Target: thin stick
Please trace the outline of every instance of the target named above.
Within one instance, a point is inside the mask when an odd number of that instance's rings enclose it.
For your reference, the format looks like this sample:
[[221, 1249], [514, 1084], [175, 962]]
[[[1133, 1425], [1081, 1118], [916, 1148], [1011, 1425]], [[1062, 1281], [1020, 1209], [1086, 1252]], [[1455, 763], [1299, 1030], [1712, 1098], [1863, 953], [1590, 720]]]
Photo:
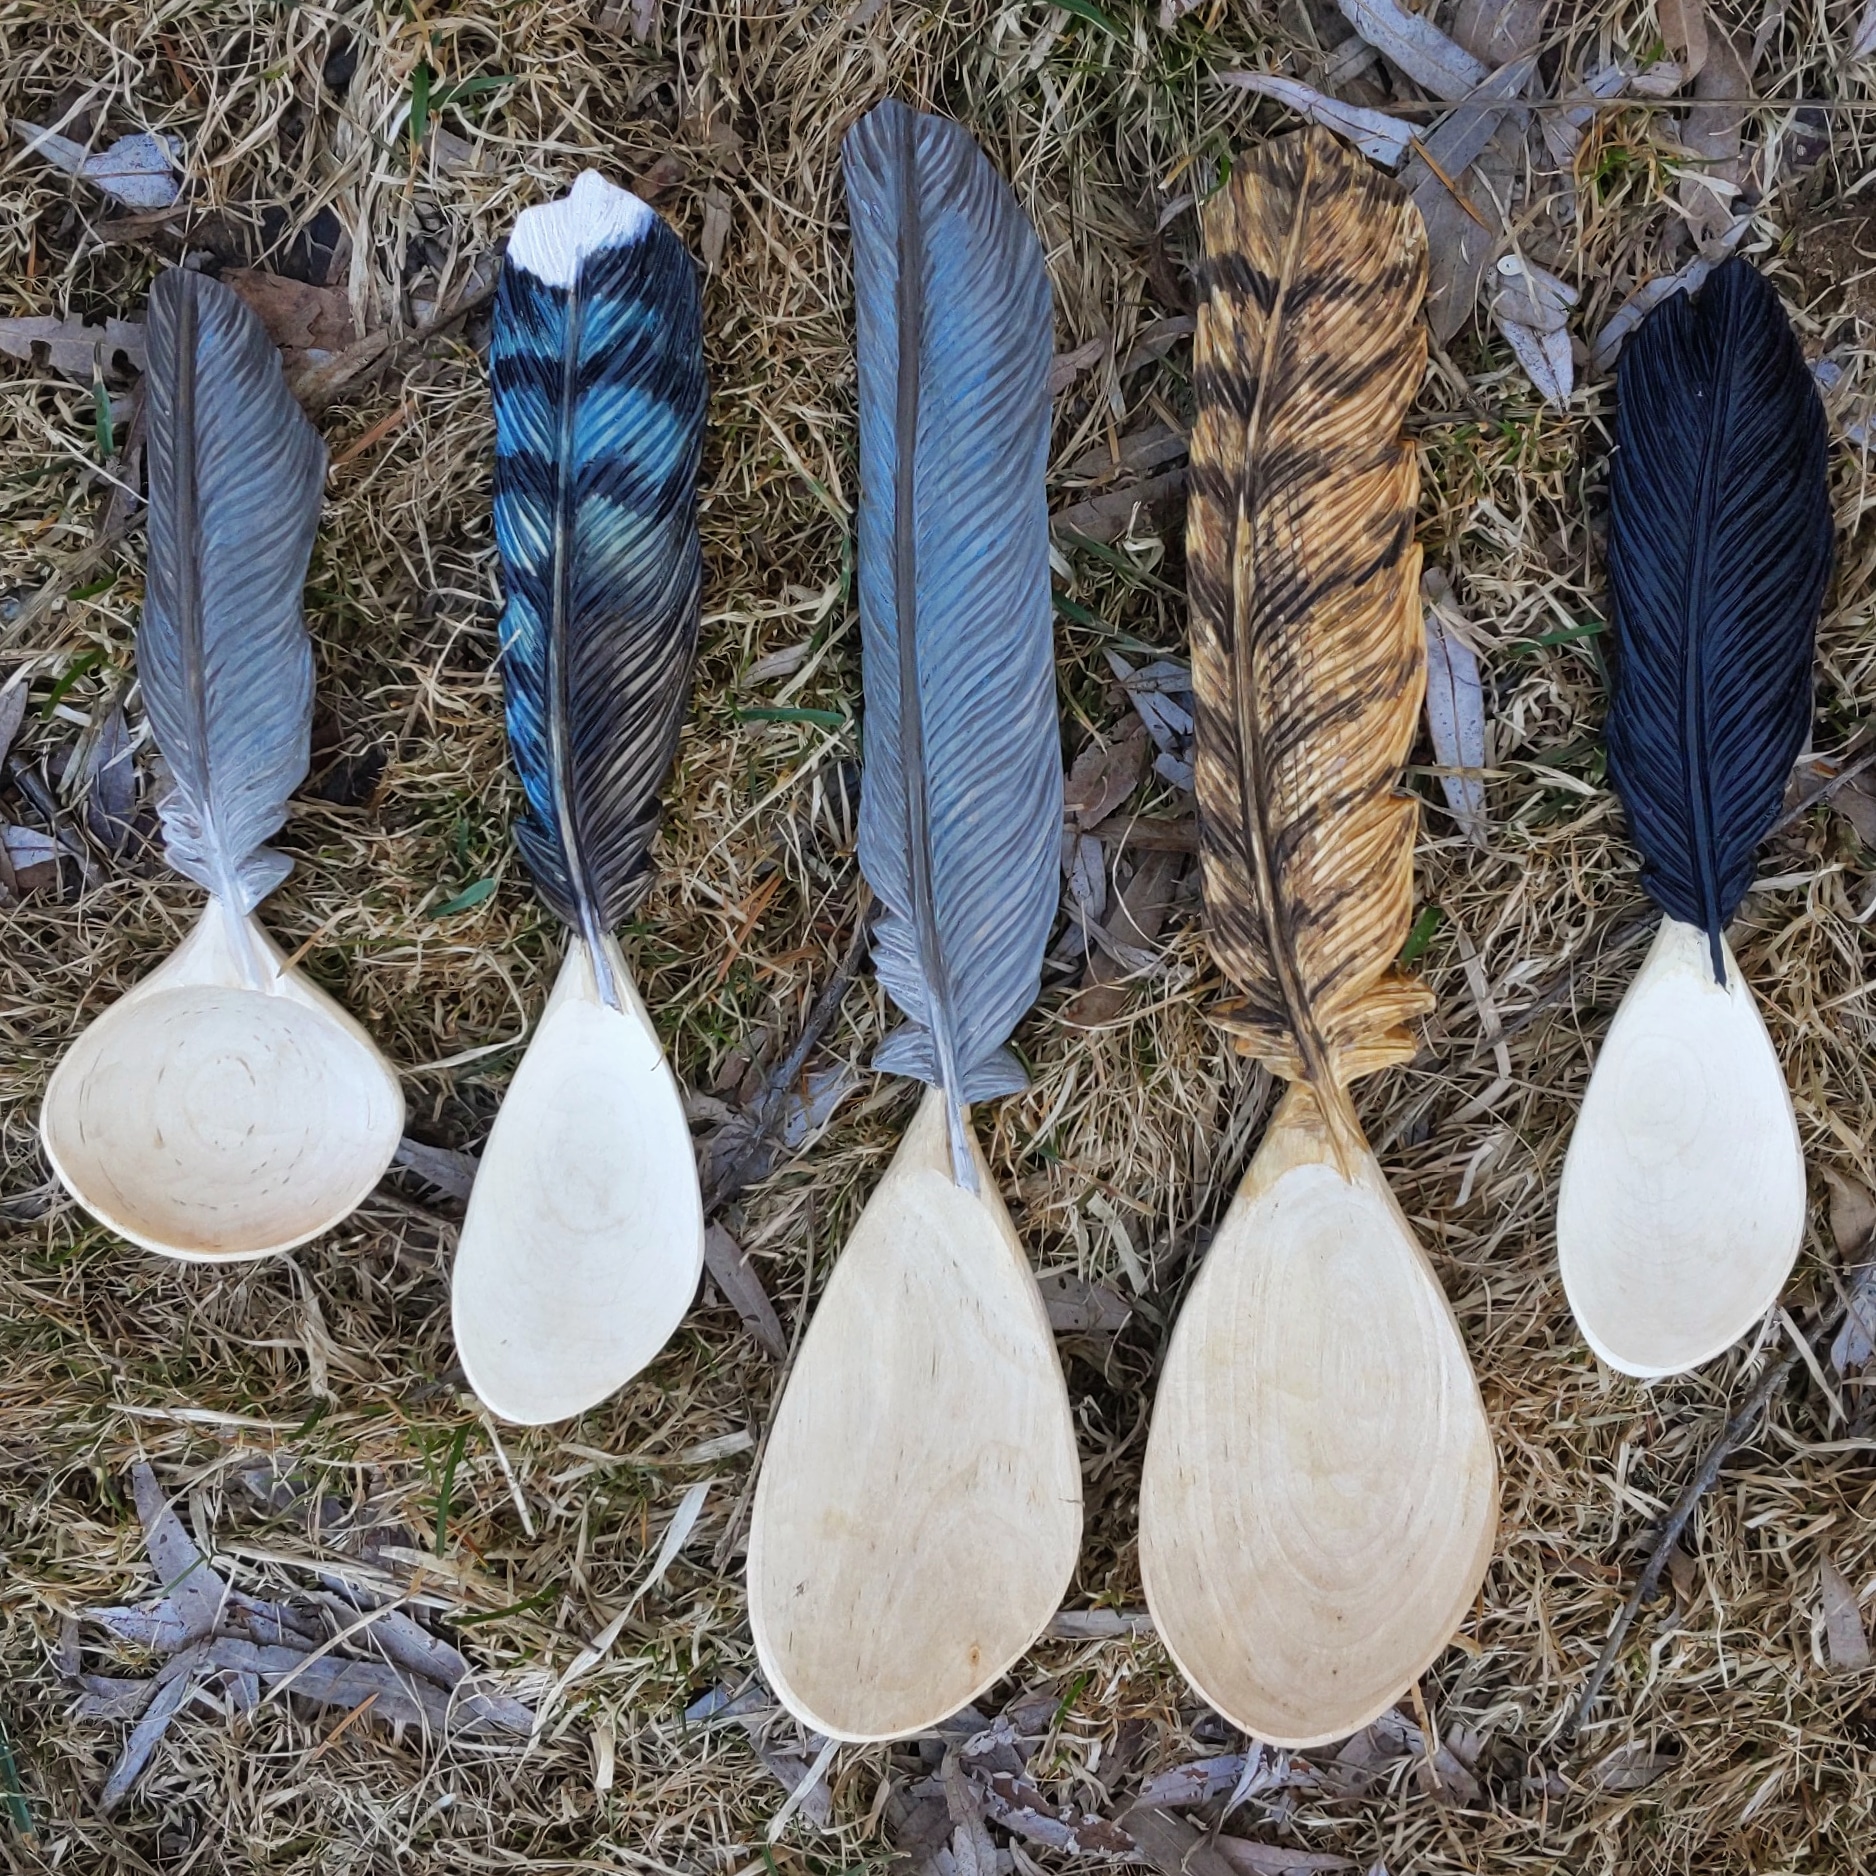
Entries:
[[[1732, 1417], [1662, 1521], [1644, 1569], [1620, 1613], [1559, 1741], [1566, 1746], [1573, 1740], [1595, 1702], [1642, 1605], [1655, 1595], [1672, 1553], [1703, 1495], [1715, 1483], [1726, 1460], [1752, 1434], [1758, 1419], [1784, 1385], [1801, 1356], [1794, 1347], [1769, 1365], [1738, 1411]], [[1822, 1326], [1819, 1336], [1833, 1335], [1845, 1312], [1840, 1306]]]

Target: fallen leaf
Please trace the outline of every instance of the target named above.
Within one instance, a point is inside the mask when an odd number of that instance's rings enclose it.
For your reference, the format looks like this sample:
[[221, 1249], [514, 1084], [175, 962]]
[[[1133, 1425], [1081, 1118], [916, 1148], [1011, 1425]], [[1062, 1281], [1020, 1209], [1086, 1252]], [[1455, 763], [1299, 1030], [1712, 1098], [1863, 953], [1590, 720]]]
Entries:
[[1104, 742], [1097, 737], [1075, 760], [1065, 783], [1064, 804], [1066, 812], [1084, 831], [1099, 823], [1130, 797], [1146, 773], [1149, 739], [1147, 729], [1136, 713], [1129, 713]]
[[477, 1156], [428, 1145], [407, 1137], [401, 1138], [392, 1163], [408, 1171], [446, 1196], [466, 1204], [470, 1196], [479, 1162]]
[[1876, 51], [1876, 0], [1867, 0], [1854, 32], [1849, 51], [1849, 58], [1854, 61], [1866, 58]]
[[1197, 8], [1202, 0], [1161, 0], [1157, 22], [1160, 30], [1169, 32], [1174, 29], [1180, 19]]
[[1452, 39], [1488, 67], [1496, 67], [1539, 46], [1552, 0], [1460, 0], [1452, 20]]
[[1351, 142], [1371, 160], [1391, 168], [1396, 167], [1405, 159], [1416, 128], [1412, 123], [1330, 97], [1299, 81], [1278, 75], [1244, 72], [1220, 73], [1218, 82], [1283, 102], [1309, 123], [1324, 126]]
[[1838, 1672], [1851, 1673], [1861, 1672], [1870, 1666], [1872, 1657], [1855, 1590], [1827, 1554], [1821, 1561], [1820, 1574], [1827, 1652], [1831, 1667]]
[[1429, 265], [1428, 318], [1436, 339], [1444, 345], [1471, 316], [1485, 267], [1500, 238], [1503, 220], [1496, 203], [1503, 192], [1469, 187], [1464, 172], [1485, 152], [1513, 101], [1522, 95], [1536, 66], [1536, 55], [1528, 52], [1486, 76], [1463, 109], [1455, 110], [1422, 142], [1421, 151], [1403, 172], [1402, 181], [1418, 207], [1427, 228]]
[[1153, 1620], [1148, 1612], [1105, 1609], [1063, 1610], [1052, 1617], [1044, 1632], [1055, 1638], [1079, 1640], [1133, 1638], [1155, 1634]]
[[1688, 77], [1696, 77], [1706, 64], [1709, 53], [1709, 33], [1704, 0], [1657, 0], [1656, 13], [1663, 41], [1669, 49], [1679, 56]]
[[1714, 246], [1712, 252], [1699, 254], [1673, 273], [1645, 282], [1631, 293], [1604, 324], [1590, 346], [1590, 368], [1600, 376], [1613, 369], [1625, 340], [1651, 309], [1676, 292], [1697, 290], [1721, 259], [1742, 239], [1749, 223], [1742, 217]]
[[[1679, 134], [1681, 143], [1702, 161], [1682, 171], [1678, 196], [1697, 243], [1717, 239], [1739, 220], [1735, 207], [1742, 179], [1741, 138], [1746, 108], [1736, 103], [1695, 105], [1688, 112]], [[1726, 29], [1716, 24], [1709, 30], [1707, 55], [1695, 81], [1695, 98], [1736, 99], [1750, 94], [1751, 78]]]
[[787, 1336], [762, 1283], [744, 1248], [721, 1226], [713, 1223], [705, 1232], [703, 1252], [706, 1267], [723, 1296], [735, 1310], [754, 1339], [776, 1362], [784, 1361], [789, 1353]]
[[211, 1635], [229, 1598], [229, 1584], [209, 1565], [163, 1493], [149, 1464], [138, 1462], [131, 1470], [133, 1498], [144, 1529], [146, 1549], [162, 1595], [174, 1606], [183, 1621], [186, 1639], [192, 1641]]
[[118, 139], [101, 152], [16, 117], [14, 127], [25, 140], [29, 154], [39, 155], [58, 169], [82, 179], [129, 208], [146, 212], [165, 209], [176, 203], [179, 192], [176, 170], [182, 156], [182, 140], [167, 133], [137, 133]]
[[1081, 924], [1099, 923], [1105, 913], [1107, 900], [1107, 871], [1105, 855], [1100, 842], [1086, 835], [1071, 835], [1064, 845], [1063, 865], [1074, 915]]
[[1104, 479], [1123, 472], [1141, 473], [1181, 460], [1188, 454], [1188, 439], [1183, 431], [1166, 424], [1154, 424], [1123, 437], [1114, 445], [1098, 444], [1083, 453], [1069, 468], [1069, 475], [1090, 479]]
[[1080, 990], [1065, 1008], [1064, 1019], [1075, 1026], [1094, 1027], [1113, 1021], [1125, 1008], [1132, 993], [1131, 981], [1158, 962], [1157, 940], [1174, 901], [1185, 867], [1184, 855], [1176, 851], [1149, 849], [1144, 853], [1106, 921], [1104, 937], [1092, 948]]
[[49, 368], [82, 383], [91, 383], [101, 368], [106, 375], [119, 375], [118, 360], [123, 359], [129, 367], [142, 372], [145, 364], [144, 337], [142, 323], [109, 318], [101, 325], [89, 325], [77, 316], [45, 316], [0, 318], [0, 352], [32, 365], [42, 347]]
[[1678, 61], [1664, 59], [1653, 62], [1635, 75], [1630, 82], [1630, 88], [1640, 96], [1653, 99], [1663, 99], [1671, 96], [1682, 87], [1689, 75]]
[[[796, 1810], [818, 1828], [825, 1828], [832, 1818], [832, 1800], [823, 1776], [804, 1792], [803, 1786], [813, 1770], [811, 1755], [778, 1749], [769, 1735], [770, 1725], [779, 1718], [792, 1723], [792, 1719], [780, 1710], [765, 1687], [758, 1683], [735, 1695], [722, 1683], [693, 1703], [685, 1712], [685, 1721], [692, 1725], [715, 1721], [734, 1722], [746, 1735], [759, 1762], [796, 1801]], [[803, 1751], [816, 1756], [824, 1743], [818, 1734], [803, 1733]], [[949, 1830], [941, 1827], [932, 1838], [933, 1843], [943, 1842]]]
[[1594, 1788], [1607, 1792], [1630, 1792], [1644, 1789], [1675, 1768], [1679, 1761], [1679, 1753], [1660, 1753], [1643, 1742], [1635, 1741], [1619, 1746], [1603, 1756], [1589, 1772], [1588, 1781]]
[[1105, 333], [1065, 353], [1056, 353], [1052, 361], [1049, 383], [1050, 397], [1055, 397], [1072, 385], [1081, 374], [1105, 357], [1111, 342], [1111, 334]]
[[1187, 471], [1180, 469], [1096, 496], [1051, 515], [1051, 527], [1066, 535], [1073, 535], [1108, 544], [1125, 536], [1138, 511], [1185, 492]]
[[[1222, 1835], [1213, 1840], [1214, 1847], [1233, 1871], [1243, 1876], [1307, 1876], [1355, 1870], [1359, 1867], [1353, 1859], [1327, 1852], [1312, 1852], [1281, 1845], [1271, 1845], [1235, 1837]], [[1386, 1876], [1385, 1870], [1380, 1870], [1379, 1876]]]
[[1094, 1283], [1071, 1272], [1056, 1272], [1036, 1280], [1053, 1333], [1060, 1334], [1115, 1335], [1132, 1319], [1133, 1307], [1109, 1285]]
[[715, 272], [720, 266], [731, 224], [731, 205], [729, 199], [719, 190], [711, 186], [705, 190], [703, 222], [699, 240], [699, 249], [707, 272]]
[[102, 721], [90, 747], [85, 786], [85, 817], [91, 834], [106, 851], [114, 855], [121, 853], [132, 835], [137, 786], [129, 734], [122, 706], [115, 703]]
[[[1561, 167], [1571, 164], [1584, 135], [1597, 114], [1592, 107], [1550, 110], [1541, 114], [1540, 122], [1547, 150], [1552, 160]], [[1630, 75], [1623, 66], [1612, 62], [1597, 69], [1582, 86], [1574, 88], [1560, 102], [1569, 103], [1579, 98], [1605, 100], [1619, 96], [1630, 83]]]
[[358, 336], [348, 295], [336, 287], [321, 287], [257, 269], [228, 268], [219, 277], [257, 314], [290, 370], [324, 364], [354, 342]]
[[1847, 1260], [1861, 1257], [1867, 1251], [1872, 1231], [1876, 1229], [1876, 1197], [1859, 1181], [1826, 1165], [1822, 1173], [1829, 1190], [1829, 1219], [1833, 1240], [1839, 1257]]
[[1830, 1355], [1832, 1367], [1839, 1376], [1847, 1376], [1869, 1363], [1876, 1354], [1876, 1258], [1871, 1258], [1852, 1271], [1847, 1288], [1847, 1305], [1844, 1321], [1833, 1340]]
[[1579, 292], [1567, 282], [1515, 252], [1501, 257], [1496, 268], [1502, 285], [1493, 303], [1495, 313], [1542, 333], [1556, 332], [1567, 325], [1569, 312], [1580, 300]]
[[99, 1799], [99, 1809], [107, 1815], [125, 1800], [175, 1717], [194, 1690], [196, 1675], [206, 1652], [206, 1645], [200, 1643], [173, 1658], [156, 1678], [153, 1693], [109, 1773]]
[[1436, 762], [1448, 772], [1440, 776], [1442, 791], [1461, 830], [1481, 845], [1485, 840], [1486, 789], [1482, 772], [1488, 765], [1488, 745], [1483, 691], [1476, 654], [1448, 623], [1447, 610], [1458, 611], [1450, 583], [1439, 569], [1427, 569], [1422, 579], [1428, 658], [1426, 715]]
[[1143, 1859], [1162, 1876], [1233, 1876], [1238, 1867], [1192, 1825], [1170, 1812], [1152, 1805], [1137, 1805], [1123, 1816], [1120, 1822], [1135, 1843]]
[[3, 763], [24, 721], [28, 698], [27, 672], [22, 666], [0, 689], [0, 763]]
[[1559, 408], [1566, 404], [1574, 387], [1574, 362], [1568, 333], [1561, 328], [1544, 333], [1498, 315], [1496, 323], [1536, 390], [1546, 403]]
[[1053, 1805], [1042, 1791], [1020, 1772], [973, 1770], [970, 1774], [986, 1815], [1004, 1828], [1042, 1846], [1071, 1855], [1128, 1855], [1134, 1848], [1133, 1838], [1119, 1825], [1095, 1813]]
[[1245, 1769], [1246, 1761], [1244, 1754], [1232, 1754], [1192, 1761], [1154, 1774], [1141, 1786], [1139, 1804], [1175, 1809], [1200, 1805], [1230, 1794]]
[[1359, 34], [1409, 77], [1439, 97], [1455, 103], [1467, 98], [1484, 82], [1489, 68], [1436, 28], [1431, 21], [1392, 0], [1337, 0], [1338, 7]]

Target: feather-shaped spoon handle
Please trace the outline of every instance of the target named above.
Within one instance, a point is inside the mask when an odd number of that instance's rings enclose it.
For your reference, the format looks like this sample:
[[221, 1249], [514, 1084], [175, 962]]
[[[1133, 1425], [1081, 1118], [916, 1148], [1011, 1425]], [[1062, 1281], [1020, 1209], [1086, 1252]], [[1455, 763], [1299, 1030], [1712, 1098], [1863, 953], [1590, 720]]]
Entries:
[[1425, 688], [1413, 450], [1401, 427], [1424, 366], [1425, 236], [1411, 202], [1326, 130], [1267, 142], [1245, 155], [1204, 216], [1206, 290], [1198, 313], [1188, 550], [1204, 893], [1213, 954], [1241, 995], [1220, 1017], [1247, 1050], [1292, 1084], [1211, 1247], [1172, 1336], [1153, 1415], [1141, 1497], [1141, 1574], [1159, 1634], [1197, 1688], [1240, 1727], [1271, 1743], [1305, 1746], [1353, 1732], [1391, 1704], [1444, 1647], [1476, 1592], [1491, 1552], [1496, 1522], [1495, 1458], [1474, 1378], [1446, 1298], [1367, 1145], [1347, 1089], [1351, 1079], [1415, 1053], [1405, 1022], [1430, 1000], [1394, 968], [1411, 917], [1415, 807], [1397, 789]]
[[47, 1157], [76, 1199], [117, 1232], [149, 1249], [188, 1259], [236, 1259], [289, 1248], [337, 1224], [381, 1178], [402, 1132], [403, 1106], [396, 1078], [362, 1028], [281, 958], [252, 914], [292, 865], [263, 844], [284, 824], [289, 796], [307, 773], [313, 696], [313, 658], [302, 615], [302, 591], [322, 497], [324, 447], [286, 388], [277, 354], [257, 319], [226, 286], [178, 269], [153, 285], [146, 328], [149, 490], [145, 607], [136, 647], [142, 695], [172, 783], [160, 807], [169, 862], [212, 896], [200, 922], [174, 955], [87, 1029], [53, 1073], [40, 1120]]
[[861, 492], [858, 564], [867, 727], [859, 858], [884, 910], [872, 937], [878, 973], [906, 1022], [883, 1043], [874, 1065], [921, 1079], [931, 1090], [833, 1271], [775, 1417], [755, 1498], [748, 1558], [751, 1622], [760, 1662], [775, 1691], [802, 1721], [833, 1738], [884, 1739], [920, 1730], [964, 1707], [1027, 1650], [1060, 1604], [1080, 1543], [1080, 1472], [1065, 1387], [1038, 1288], [970, 1128], [969, 1104], [1023, 1087], [1023, 1071], [1003, 1044], [1038, 994], [1042, 954], [1055, 911], [1063, 781], [1055, 702], [1045, 486], [1052, 312], [1039, 244], [1006, 185], [958, 125], [887, 102], [850, 131], [843, 156], [854, 233], [860, 393]]
[[687, 1309], [701, 1276], [703, 1221], [695, 1158], [676, 1083], [612, 933], [645, 894], [660, 799], [685, 712], [698, 628], [701, 561], [695, 502], [705, 401], [700, 304], [695, 269], [679, 238], [644, 202], [587, 171], [564, 199], [522, 213], [507, 251], [495, 306], [491, 367], [497, 433], [495, 523], [506, 583], [501, 649], [510, 745], [527, 799], [516, 842], [543, 898], [571, 932], [560, 976], [495, 1123], [472, 1192], [452, 1278], [456, 1346], [475, 1392], [502, 1418], [533, 1425], [563, 1419], [605, 1400], [657, 1355]]
[[1807, 1202], [1803, 1161], [1789, 1093], [1767, 1030], [1725, 940], [1811, 724], [1813, 639], [1833, 555], [1826, 430], [1820, 399], [1774, 290], [1737, 257], [1712, 274], [1696, 299], [1678, 294], [1654, 310], [1627, 345], [1619, 369], [1610, 548], [1616, 654], [1607, 732], [1610, 772], [1643, 859], [1643, 884], [1666, 917], [1600, 1051], [1564, 1165], [1557, 1226], [1561, 1276], [1585, 1340], [1614, 1367], [1642, 1377], [1682, 1372], [1720, 1353], [1756, 1324], [1778, 1295], [1799, 1251]]

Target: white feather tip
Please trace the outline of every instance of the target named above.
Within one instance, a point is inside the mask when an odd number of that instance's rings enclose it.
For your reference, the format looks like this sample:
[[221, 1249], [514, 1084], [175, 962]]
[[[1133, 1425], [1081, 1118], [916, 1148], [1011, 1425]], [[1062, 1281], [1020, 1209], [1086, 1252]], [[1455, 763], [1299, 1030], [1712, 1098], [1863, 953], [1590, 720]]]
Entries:
[[555, 201], [525, 210], [517, 219], [507, 250], [507, 262], [529, 272], [548, 286], [564, 290], [574, 286], [581, 264], [589, 254], [640, 240], [654, 219], [654, 211], [644, 201], [590, 169], [580, 175], [567, 195]]

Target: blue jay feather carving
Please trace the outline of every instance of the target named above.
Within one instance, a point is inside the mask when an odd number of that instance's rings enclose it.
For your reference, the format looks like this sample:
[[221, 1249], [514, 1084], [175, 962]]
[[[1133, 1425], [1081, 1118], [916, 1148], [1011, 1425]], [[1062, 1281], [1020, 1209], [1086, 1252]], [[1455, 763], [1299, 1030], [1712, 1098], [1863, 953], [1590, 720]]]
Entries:
[[1756, 849], [1778, 815], [1783, 789], [1811, 722], [1813, 639], [1833, 557], [1826, 428], [1817, 392], [1776, 294], [1750, 264], [1735, 257], [1712, 274], [1697, 298], [1677, 294], [1652, 311], [1624, 351], [1619, 371], [1617, 438], [1611, 489], [1610, 559], [1617, 658], [1606, 731], [1610, 774], [1643, 857], [1643, 886], [1667, 914], [1708, 934], [1716, 980], [1725, 983], [1721, 936], [1752, 882]]
[[618, 1003], [600, 942], [646, 891], [663, 786], [681, 729], [696, 646], [701, 572], [695, 501], [705, 402], [700, 303], [694, 264], [676, 234], [643, 204], [588, 171], [565, 200], [524, 214], [507, 254], [495, 304], [490, 364], [496, 422], [495, 525], [507, 589], [500, 644], [510, 744], [527, 800], [516, 841], [545, 902], [586, 940], [608, 1002]]
[[303, 589], [322, 498], [324, 446], [286, 387], [277, 352], [257, 318], [228, 287], [180, 268], [160, 275], [151, 289], [146, 335], [149, 499], [145, 604], [136, 644], [141, 693], [172, 783], [160, 806], [170, 864], [240, 913], [250, 912], [290, 871], [291, 861], [262, 845], [285, 821], [289, 797], [308, 772], [314, 664], [302, 612]]
[[1042, 955], [1057, 906], [1063, 779], [1055, 699], [1046, 492], [1052, 306], [1039, 243], [1010, 191], [960, 125], [884, 102], [849, 132], [842, 154], [853, 230], [860, 404], [859, 580], [866, 721], [860, 862], [884, 909], [872, 939], [877, 970], [906, 1021], [877, 1052], [876, 1067], [917, 1077], [946, 1092], [955, 1172], [966, 1187], [975, 1181], [963, 1134], [965, 1105], [1025, 1086], [1023, 1070], [1003, 1044], [1038, 995]]

